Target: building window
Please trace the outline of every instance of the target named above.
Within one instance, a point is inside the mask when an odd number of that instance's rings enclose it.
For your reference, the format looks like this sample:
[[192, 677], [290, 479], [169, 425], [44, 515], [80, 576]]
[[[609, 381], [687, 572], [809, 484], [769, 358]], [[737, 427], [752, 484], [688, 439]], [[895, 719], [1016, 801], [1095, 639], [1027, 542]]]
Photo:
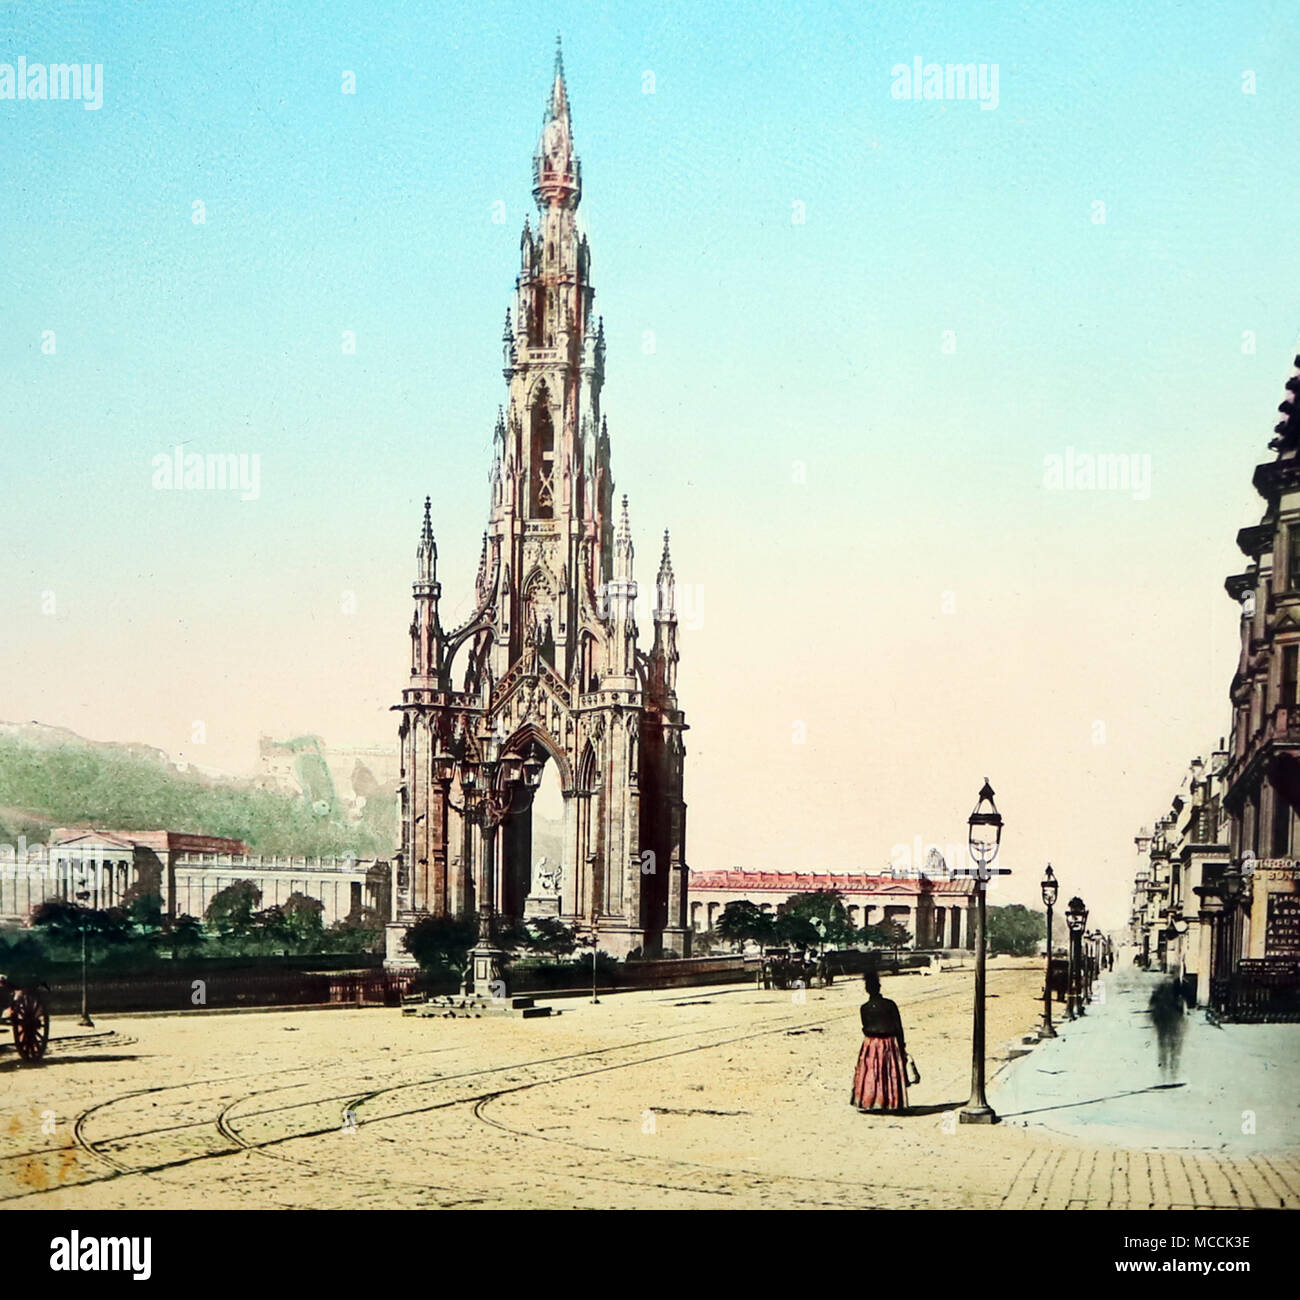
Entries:
[[1297, 702], [1297, 680], [1300, 673], [1300, 645], [1290, 644], [1283, 647], [1281, 693], [1280, 703], [1287, 708], [1294, 708]]
[[530, 467], [532, 517], [546, 519], [553, 518], [554, 498], [554, 428], [544, 388], [531, 411], [531, 462]]
[[1300, 590], [1300, 524], [1292, 524], [1287, 531], [1287, 560], [1286, 581], [1288, 589], [1294, 591]]
[[1274, 788], [1274, 809], [1272, 839], [1272, 856], [1282, 858], [1288, 856], [1290, 849], [1290, 835], [1291, 811], [1289, 803], [1281, 790]]

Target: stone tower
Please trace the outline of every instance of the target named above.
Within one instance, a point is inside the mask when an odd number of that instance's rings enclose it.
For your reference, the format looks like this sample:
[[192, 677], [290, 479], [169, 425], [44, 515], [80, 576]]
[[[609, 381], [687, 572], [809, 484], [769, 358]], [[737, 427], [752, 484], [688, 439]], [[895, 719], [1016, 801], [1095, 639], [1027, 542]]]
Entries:
[[[523, 223], [520, 268], [502, 339], [507, 401], [495, 424], [488, 525], [480, 553], [474, 614], [457, 628], [442, 628], [430, 503], [427, 499], [417, 556], [410, 681], [399, 706], [402, 761], [401, 841], [388, 950], [390, 963], [402, 963], [401, 935], [420, 915], [457, 915], [490, 907], [497, 916], [521, 916], [527, 900], [539, 903], [616, 955], [687, 955], [683, 715], [676, 700], [677, 624], [667, 532], [650, 607], [654, 626], [650, 652], [639, 649], [634, 551], [626, 496], [615, 508], [608, 433], [601, 403], [606, 349], [602, 322], [594, 315], [590, 248], [575, 219], [583, 188], [559, 48], [533, 168], [536, 221]], [[548, 899], [533, 876], [532, 796], [547, 764], [558, 778], [563, 801], [563, 856]]]

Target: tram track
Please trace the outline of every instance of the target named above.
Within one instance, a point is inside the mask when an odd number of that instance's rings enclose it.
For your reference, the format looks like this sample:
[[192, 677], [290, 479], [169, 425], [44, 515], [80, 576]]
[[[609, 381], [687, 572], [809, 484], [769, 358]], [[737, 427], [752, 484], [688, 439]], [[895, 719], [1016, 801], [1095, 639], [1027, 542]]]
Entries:
[[[0, 1172], [25, 1158], [65, 1159], [74, 1148], [96, 1164], [97, 1173], [0, 1194], [0, 1202], [136, 1175], [156, 1180], [179, 1167], [248, 1154], [299, 1168], [305, 1173], [374, 1184], [374, 1174], [350, 1164], [276, 1149], [297, 1141], [347, 1133], [462, 1107], [475, 1126], [493, 1128], [514, 1143], [538, 1139], [609, 1157], [618, 1155], [595, 1146], [510, 1127], [486, 1111], [509, 1095], [718, 1049], [743, 1041], [824, 1026], [857, 1016], [856, 1005], [826, 1016], [788, 1015], [755, 1030], [754, 1020], [686, 1029], [519, 1062], [410, 1078], [366, 1090], [343, 1078], [322, 1095], [285, 1100], [284, 1095], [319, 1082], [320, 1066], [309, 1065], [223, 1076], [124, 1092], [96, 1102], [79, 1112], [72, 1123], [73, 1144], [0, 1155]], [[178, 1093], [172, 1112], [178, 1122], [139, 1126], [106, 1123], [111, 1110]], [[473, 1196], [468, 1188], [385, 1176], [384, 1185]], [[254, 1078], [268, 1082], [267, 1087], [205, 1099], [201, 1092]], [[953, 996], [950, 986], [922, 991], [907, 1002], [905, 1009]], [[399, 1068], [420, 1057], [457, 1048], [443, 1047], [407, 1054], [383, 1065]], [[674, 1169], [705, 1173], [712, 1167], [673, 1160]], [[184, 1119], [186, 1108], [216, 1108], [215, 1112]], [[302, 1082], [270, 1082], [306, 1072], [315, 1077]], [[279, 1104], [265, 1104], [279, 1093]], [[753, 1170], [743, 1176], [763, 1177]]]

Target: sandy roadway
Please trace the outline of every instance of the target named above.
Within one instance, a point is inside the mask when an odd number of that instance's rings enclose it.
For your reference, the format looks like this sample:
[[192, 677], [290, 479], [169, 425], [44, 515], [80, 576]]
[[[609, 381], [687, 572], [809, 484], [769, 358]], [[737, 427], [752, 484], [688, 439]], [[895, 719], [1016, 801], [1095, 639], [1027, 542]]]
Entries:
[[[860, 1116], [848, 1103], [863, 988], [854, 980], [803, 995], [734, 987], [624, 994], [601, 1002], [556, 1001], [561, 1016], [531, 1021], [423, 1021], [384, 1009], [104, 1019], [116, 1038], [56, 1043], [42, 1068], [0, 1064], [0, 1203], [4, 1208], [233, 1207], [1044, 1207], [1300, 1206], [1300, 1152], [1187, 1153], [1124, 1149], [1038, 1128], [957, 1125], [952, 1112], [969, 1094], [970, 971], [886, 979], [885, 992], [900, 1003], [911, 1049], [924, 1075], [907, 1117]], [[992, 1075], [1037, 1017], [1041, 975], [1033, 963], [999, 961], [991, 965], [988, 1038]], [[70, 1018], [54, 1026], [56, 1037], [81, 1033]]]

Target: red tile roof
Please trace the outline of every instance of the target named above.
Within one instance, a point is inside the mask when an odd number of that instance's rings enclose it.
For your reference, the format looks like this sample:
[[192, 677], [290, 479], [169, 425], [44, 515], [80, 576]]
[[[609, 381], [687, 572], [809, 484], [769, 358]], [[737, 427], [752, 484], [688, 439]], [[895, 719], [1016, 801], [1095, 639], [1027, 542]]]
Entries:
[[161, 852], [212, 852], [238, 855], [247, 854], [247, 846], [243, 841], [231, 838], [161, 830], [145, 831], [107, 831], [89, 828], [58, 828], [51, 832], [50, 845], [66, 845], [82, 840], [119, 846], [138, 846]]
[[877, 893], [920, 893], [950, 895], [967, 895], [974, 891], [974, 881], [968, 878], [940, 879], [853, 873], [781, 872], [733, 868], [717, 870], [691, 870], [689, 888], [701, 890], [724, 890], [745, 893], [775, 892], [786, 894], [834, 888], [846, 894]]

